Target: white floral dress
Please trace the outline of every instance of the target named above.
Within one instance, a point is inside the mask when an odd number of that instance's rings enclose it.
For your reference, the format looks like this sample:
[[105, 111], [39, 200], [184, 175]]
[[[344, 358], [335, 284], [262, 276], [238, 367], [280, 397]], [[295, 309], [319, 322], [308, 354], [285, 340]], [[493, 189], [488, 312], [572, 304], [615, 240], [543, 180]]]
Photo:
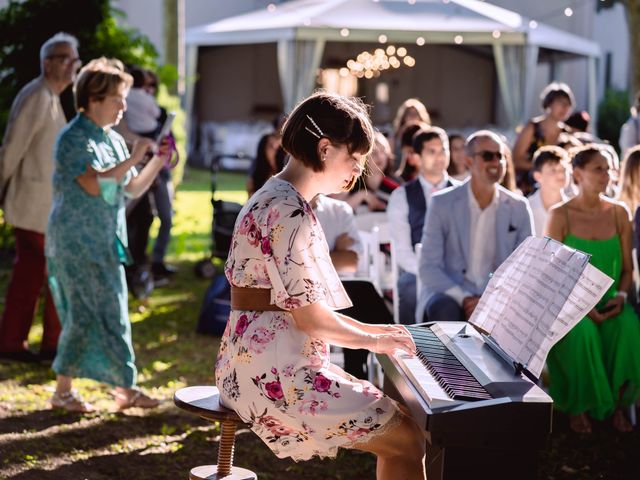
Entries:
[[[323, 339], [313, 338], [298, 329], [291, 314], [286, 311], [232, 311], [221, 344], [216, 364], [216, 381], [223, 403], [234, 410], [273, 451], [279, 458], [291, 457], [295, 460], [307, 460], [314, 456], [335, 457], [338, 448], [366, 441], [370, 436], [379, 434], [391, 421], [397, 408], [392, 400], [367, 381], [359, 380], [330, 363], [329, 346]], [[236, 287], [271, 288], [271, 302], [286, 310], [290, 310], [322, 301], [334, 310], [349, 307], [351, 303], [332, 264], [324, 234], [310, 206], [290, 183], [273, 177], [246, 203], [237, 220], [232, 243], [225, 269], [227, 278]]]

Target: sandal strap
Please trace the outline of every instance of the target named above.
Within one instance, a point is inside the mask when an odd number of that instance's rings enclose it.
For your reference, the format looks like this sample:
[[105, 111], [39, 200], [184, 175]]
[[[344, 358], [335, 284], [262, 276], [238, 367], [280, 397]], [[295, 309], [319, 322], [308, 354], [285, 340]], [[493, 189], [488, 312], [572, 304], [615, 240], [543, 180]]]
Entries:
[[55, 392], [54, 394], [54, 398], [64, 405], [66, 405], [75, 401], [82, 403], [84, 402], [76, 390], [71, 390], [66, 392], [61, 393]]

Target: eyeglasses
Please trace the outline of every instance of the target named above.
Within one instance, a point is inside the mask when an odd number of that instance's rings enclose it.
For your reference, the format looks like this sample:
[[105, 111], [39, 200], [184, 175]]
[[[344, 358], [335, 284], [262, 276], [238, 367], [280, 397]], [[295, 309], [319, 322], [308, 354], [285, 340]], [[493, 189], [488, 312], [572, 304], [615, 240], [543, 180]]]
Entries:
[[474, 151], [473, 156], [480, 156], [485, 162], [489, 162], [493, 160], [494, 158], [498, 160], [499, 161], [501, 161], [504, 157], [503, 153], [499, 151], [495, 152], [493, 151], [483, 150], [481, 151], [475, 152]]
[[46, 57], [46, 58], [51, 59], [59, 59], [64, 66], [68, 66], [74, 64], [81, 64], [81, 61], [79, 57], [71, 57], [67, 55], [63, 54], [54, 54]]

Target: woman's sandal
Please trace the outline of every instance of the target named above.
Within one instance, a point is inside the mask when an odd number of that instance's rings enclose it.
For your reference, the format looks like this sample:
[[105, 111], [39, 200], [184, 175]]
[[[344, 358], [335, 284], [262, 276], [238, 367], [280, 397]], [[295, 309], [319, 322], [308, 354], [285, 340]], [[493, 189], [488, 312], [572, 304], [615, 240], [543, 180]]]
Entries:
[[116, 391], [112, 392], [118, 406], [119, 410], [123, 410], [136, 407], [141, 408], [148, 409], [157, 407], [160, 403], [160, 401], [151, 397], [150, 397], [139, 390], [134, 390], [132, 395], [128, 395], [124, 393]]
[[577, 433], [582, 434], [588, 434], [592, 433], [592, 429], [591, 424], [588, 418], [585, 413], [577, 415], [570, 415], [570, 426], [571, 430]]
[[90, 413], [95, 411], [95, 408], [89, 403], [83, 400], [75, 390], [72, 390], [62, 393], [55, 392], [50, 401], [51, 408], [63, 409], [70, 412], [85, 413]]
[[615, 429], [619, 432], [623, 433], [627, 433], [633, 431], [633, 426], [627, 419], [623, 411], [617, 408], [613, 415], [613, 425]]

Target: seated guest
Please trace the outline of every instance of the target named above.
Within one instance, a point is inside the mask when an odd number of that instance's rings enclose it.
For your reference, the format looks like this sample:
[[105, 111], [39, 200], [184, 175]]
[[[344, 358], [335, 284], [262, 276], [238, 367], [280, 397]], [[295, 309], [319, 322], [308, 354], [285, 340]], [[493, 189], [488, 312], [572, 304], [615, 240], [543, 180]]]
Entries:
[[393, 138], [394, 151], [399, 160], [401, 158], [400, 151], [402, 147], [401, 137], [406, 126], [412, 123], [423, 123], [425, 128], [431, 125], [431, 119], [426, 107], [421, 101], [415, 98], [409, 98], [402, 103], [398, 108], [392, 124], [393, 128]]
[[465, 144], [466, 161], [471, 173], [470, 179], [461, 185], [434, 194], [431, 199], [422, 237], [422, 252], [419, 269], [422, 285], [416, 315], [416, 319], [422, 319], [424, 311], [429, 321], [464, 320], [469, 318], [488, 282], [490, 275], [532, 231], [532, 215], [526, 199], [507, 190], [499, 184], [505, 173], [504, 145], [496, 134], [486, 129], [470, 135]]
[[[347, 293], [352, 300], [353, 306], [339, 312], [364, 323], [375, 324], [384, 324], [393, 323], [393, 318], [383, 299], [369, 280], [348, 279], [357, 269], [359, 258], [363, 255], [363, 251], [355, 221], [353, 210], [346, 202], [322, 195], [317, 195], [311, 203], [314, 212], [324, 232], [333, 266], [341, 277], [343, 285]], [[343, 348], [344, 362], [344, 370], [358, 378], [368, 378], [367, 368], [368, 351], [364, 349], [355, 349]]]
[[469, 172], [465, 162], [464, 146], [465, 140], [463, 136], [459, 134], [452, 134], [447, 138], [449, 139], [450, 153], [450, 163], [447, 171], [450, 176], [456, 180], [463, 181], [468, 178]]
[[312, 200], [311, 205], [324, 232], [333, 265], [339, 274], [352, 274], [356, 272], [359, 258], [363, 253], [363, 251], [355, 221], [353, 210], [346, 202], [323, 195], [318, 195]]
[[398, 280], [398, 294], [400, 322], [404, 324], [415, 324], [417, 258], [414, 249], [416, 244], [420, 242], [429, 200], [433, 192], [459, 183], [448, 176], [447, 169], [449, 162], [449, 143], [445, 131], [437, 127], [430, 127], [415, 133], [413, 140], [413, 148], [419, 160], [419, 176], [414, 180], [403, 185], [392, 193], [387, 210], [391, 239], [395, 247], [398, 264], [401, 269]]
[[256, 156], [251, 165], [246, 185], [247, 192], [249, 197], [264, 185], [265, 182], [272, 176], [281, 171], [284, 166], [285, 154], [281, 147], [281, 140], [278, 132], [272, 132], [263, 135], [259, 141], [257, 149]]
[[638, 240], [640, 236], [640, 146], [636, 146], [626, 151], [627, 152], [622, 163], [622, 175], [619, 195], [618, 199], [626, 204], [633, 216], [634, 230], [634, 239], [633, 244], [636, 248], [640, 243]]
[[539, 187], [528, 199], [533, 216], [534, 224], [534, 234], [542, 237], [548, 216], [548, 212], [551, 207], [564, 199], [563, 191], [567, 187], [567, 183], [569, 174], [569, 156], [565, 150], [556, 146], [545, 146], [540, 148], [534, 153], [533, 160], [533, 178]]
[[418, 175], [419, 167], [419, 159], [413, 148], [413, 137], [418, 130], [429, 128], [429, 124], [422, 122], [414, 122], [406, 125], [401, 133], [400, 140], [400, 164], [395, 174], [402, 182], [407, 182], [413, 180]]
[[572, 160], [574, 180], [578, 187], [578, 195], [551, 210], [546, 232], [550, 237], [591, 255], [590, 263], [613, 279], [614, 283], [604, 295], [600, 303], [550, 350], [547, 360], [550, 380], [549, 389], [555, 408], [569, 414], [571, 430], [581, 433], [591, 433], [590, 417], [599, 420], [612, 416], [613, 426], [620, 432], [632, 431], [632, 426], [622, 411], [640, 398], [640, 321], [626, 299], [632, 283], [632, 232], [629, 212], [624, 205], [604, 195], [610, 177], [611, 159], [605, 149], [595, 145], [588, 145], [574, 153]]
[[353, 209], [356, 213], [363, 213], [377, 211], [385, 211], [391, 192], [399, 186], [399, 181], [392, 176], [392, 172], [393, 158], [390, 145], [385, 136], [381, 132], [376, 132], [374, 146], [367, 169], [352, 191], [341, 195], [339, 198], [347, 202]]

